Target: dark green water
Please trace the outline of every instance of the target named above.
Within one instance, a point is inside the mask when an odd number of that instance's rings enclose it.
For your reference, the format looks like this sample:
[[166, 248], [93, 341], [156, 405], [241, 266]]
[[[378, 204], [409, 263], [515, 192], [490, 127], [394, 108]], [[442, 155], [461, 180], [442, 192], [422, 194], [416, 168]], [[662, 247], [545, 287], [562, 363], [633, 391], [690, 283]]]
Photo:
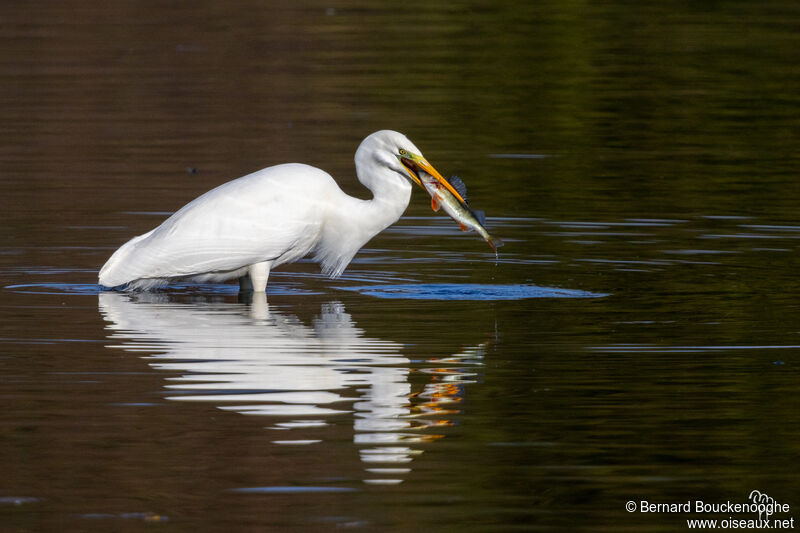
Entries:
[[[754, 489], [792, 507], [770, 519], [796, 517], [800, 444], [800, 314], [798, 274], [800, 184], [800, 5], [795, 2], [463, 3], [129, 2], [8, 3], [0, 7], [0, 391], [0, 529], [6, 531], [327, 531], [345, 528], [366, 531], [683, 531], [688, 518], [757, 518], [755, 514], [639, 512], [638, 503], [748, 503]], [[177, 287], [155, 294], [97, 293], [96, 271], [119, 244], [153, 227], [193, 197], [227, 180], [269, 165], [296, 160], [329, 170], [349, 193], [365, 196], [354, 177], [352, 154], [363, 136], [386, 127], [406, 133], [442, 173], [464, 178], [474, 206], [488, 212], [490, 228], [507, 242], [497, 261], [488, 245], [431, 210], [425, 193], [416, 191], [405, 218], [368, 244], [340, 280], [324, 279], [312, 263], [298, 263], [274, 272], [266, 300], [242, 301], [231, 286]]]

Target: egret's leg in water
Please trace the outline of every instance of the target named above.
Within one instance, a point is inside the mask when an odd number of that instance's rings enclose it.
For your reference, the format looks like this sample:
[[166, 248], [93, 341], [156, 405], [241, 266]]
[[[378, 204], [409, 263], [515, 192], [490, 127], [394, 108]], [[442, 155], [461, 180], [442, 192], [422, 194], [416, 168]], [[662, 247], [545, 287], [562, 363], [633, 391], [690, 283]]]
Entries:
[[265, 292], [270, 270], [271, 263], [267, 261], [251, 265], [249, 268], [249, 277], [252, 288], [251, 290], [255, 292]]
[[238, 278], [239, 283], [240, 287], [240, 292], [253, 292], [253, 285], [249, 274], [246, 274]]

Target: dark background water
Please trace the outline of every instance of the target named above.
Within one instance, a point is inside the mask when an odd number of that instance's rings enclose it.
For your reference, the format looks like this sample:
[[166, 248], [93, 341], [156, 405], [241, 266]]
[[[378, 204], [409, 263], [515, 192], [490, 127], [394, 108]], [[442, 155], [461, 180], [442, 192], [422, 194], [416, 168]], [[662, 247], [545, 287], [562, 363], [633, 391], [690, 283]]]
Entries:
[[[555, 530], [672, 531], [686, 528], [685, 514], [626, 512], [625, 502], [745, 502], [754, 488], [797, 507], [800, 311], [797, 301], [800, 104], [800, 5], [795, 2], [415, 2], [399, 5], [380, 2], [114, 2], [10, 2], [0, 7], [0, 319], [0, 523], [4, 531], [139, 530], [145, 523], [163, 530]], [[474, 205], [488, 212], [490, 227], [507, 242], [497, 263], [487, 244], [430, 210], [425, 194], [417, 190], [404, 219], [369, 243], [339, 281], [323, 279], [314, 264], [298, 263], [275, 272], [266, 301], [240, 301], [232, 287], [176, 287], [157, 295], [96, 294], [96, 271], [117, 246], [152, 227], [190, 199], [224, 181], [272, 164], [299, 160], [328, 170], [350, 194], [366, 195], [354, 178], [352, 155], [363, 136], [385, 127], [405, 132], [441, 172], [464, 177]], [[452, 285], [582, 290], [605, 297], [467, 301], [391, 298], [382, 285]]]

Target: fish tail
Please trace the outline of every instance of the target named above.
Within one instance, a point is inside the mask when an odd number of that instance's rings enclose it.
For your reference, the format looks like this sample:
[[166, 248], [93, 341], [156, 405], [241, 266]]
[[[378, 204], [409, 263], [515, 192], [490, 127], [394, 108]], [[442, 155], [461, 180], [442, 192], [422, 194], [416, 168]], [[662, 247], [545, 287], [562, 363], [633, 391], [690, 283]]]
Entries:
[[499, 238], [489, 235], [489, 237], [487, 241], [493, 249], [496, 253], [498, 248], [504, 245], [504, 242]]

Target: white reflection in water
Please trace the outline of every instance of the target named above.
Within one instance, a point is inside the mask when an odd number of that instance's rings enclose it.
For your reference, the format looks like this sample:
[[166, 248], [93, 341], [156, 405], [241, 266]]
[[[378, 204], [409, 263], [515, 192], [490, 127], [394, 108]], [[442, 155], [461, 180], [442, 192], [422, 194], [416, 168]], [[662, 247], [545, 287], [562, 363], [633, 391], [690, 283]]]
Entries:
[[[406, 466], [423, 451], [416, 446], [442, 437], [428, 432], [439, 426], [450, 425], [465, 384], [474, 380], [474, 369], [482, 365], [484, 344], [444, 358], [434, 358], [414, 365], [403, 353], [403, 344], [369, 337], [357, 327], [340, 302], [322, 304], [320, 314], [307, 326], [296, 317], [270, 308], [263, 294], [256, 294], [251, 305], [220, 303], [190, 304], [171, 302], [163, 295], [136, 295], [105, 292], [99, 295], [100, 314], [109, 322], [109, 338], [120, 343], [111, 346], [144, 353], [151, 367], [183, 374], [167, 379], [168, 400], [213, 402], [218, 408], [243, 414], [281, 417], [272, 427], [276, 429], [295, 430], [324, 427], [326, 417], [345, 414], [352, 416], [356, 444], [369, 477], [365, 482], [391, 484], [403, 481], [397, 476], [411, 471]], [[280, 438], [273, 444], [317, 444], [317, 440]], [[426, 378], [415, 393], [409, 379], [413, 373]]]

